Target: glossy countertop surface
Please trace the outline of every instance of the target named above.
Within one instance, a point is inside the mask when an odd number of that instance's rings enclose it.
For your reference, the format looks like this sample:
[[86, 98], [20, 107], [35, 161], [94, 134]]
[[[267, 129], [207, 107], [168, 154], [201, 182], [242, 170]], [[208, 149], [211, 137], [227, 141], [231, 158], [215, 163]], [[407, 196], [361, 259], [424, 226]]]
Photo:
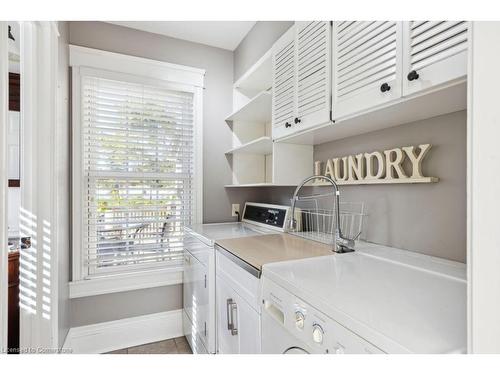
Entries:
[[465, 264], [368, 243], [358, 243], [356, 252], [344, 254], [331, 254], [327, 256], [277, 263], [264, 264], [263, 269], [263, 277], [268, 278], [288, 290], [302, 300], [311, 305], [366, 339], [384, 351], [390, 353], [460, 353], [466, 351], [466, 269]]
[[285, 233], [279, 233], [275, 234], [271, 234], [230, 239], [216, 240], [217, 245], [223, 248], [253, 267], [258, 270], [262, 270], [263, 265], [271, 263], [329, 255], [331, 254], [331, 246], [320, 243], [310, 241], [297, 236], [290, 235]]
[[260, 235], [270, 233], [276, 233], [276, 231], [250, 224], [239, 222], [229, 222], [227, 223], [201, 224], [196, 224], [185, 227], [186, 233], [195, 237], [196, 237], [208, 245], [213, 246], [216, 240], [225, 239], [237, 238]]

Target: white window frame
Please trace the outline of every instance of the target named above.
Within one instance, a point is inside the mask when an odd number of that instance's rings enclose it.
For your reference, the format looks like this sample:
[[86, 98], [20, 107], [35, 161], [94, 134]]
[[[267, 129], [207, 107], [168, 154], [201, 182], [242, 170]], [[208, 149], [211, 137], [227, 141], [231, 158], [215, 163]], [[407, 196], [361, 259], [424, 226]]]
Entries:
[[202, 223], [203, 172], [202, 168], [203, 140], [202, 122], [203, 114], [202, 99], [205, 70], [201, 69], [83, 47], [70, 45], [70, 65], [72, 69], [72, 229], [72, 281], [70, 285], [70, 297], [74, 298], [157, 286], [170, 285], [182, 283], [182, 266], [175, 267], [169, 266], [158, 269], [133, 269], [110, 275], [88, 278], [83, 271], [83, 260], [82, 236], [83, 222], [81, 213], [83, 205], [82, 194], [81, 112], [81, 79], [83, 75], [91, 73], [105, 78], [171, 88], [194, 93], [194, 187], [195, 185], [193, 223]]

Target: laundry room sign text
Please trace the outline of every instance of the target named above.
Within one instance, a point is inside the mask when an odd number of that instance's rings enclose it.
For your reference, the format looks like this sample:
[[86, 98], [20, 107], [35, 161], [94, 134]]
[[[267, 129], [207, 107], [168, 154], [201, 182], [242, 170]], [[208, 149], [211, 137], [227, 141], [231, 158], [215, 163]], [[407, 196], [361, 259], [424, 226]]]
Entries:
[[[426, 156], [431, 148], [431, 144], [422, 144], [417, 146], [407, 146], [386, 150], [381, 152], [377, 151], [329, 159], [325, 161], [315, 161], [314, 169], [316, 175], [322, 175], [330, 177], [340, 185], [377, 184], [412, 183], [431, 183], [440, 180], [436, 177], [427, 177], [422, 174], [422, 164]], [[321, 180], [314, 184], [321, 185]]]

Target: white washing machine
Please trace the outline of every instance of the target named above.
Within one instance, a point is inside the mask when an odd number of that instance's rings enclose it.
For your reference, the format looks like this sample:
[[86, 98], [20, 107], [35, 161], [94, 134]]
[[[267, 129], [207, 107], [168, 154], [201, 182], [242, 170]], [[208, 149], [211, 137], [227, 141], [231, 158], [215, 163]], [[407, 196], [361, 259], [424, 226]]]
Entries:
[[295, 296], [263, 275], [262, 336], [262, 353], [267, 354], [341, 354], [348, 353], [359, 354], [382, 353], [382, 351], [351, 331], [344, 327]]

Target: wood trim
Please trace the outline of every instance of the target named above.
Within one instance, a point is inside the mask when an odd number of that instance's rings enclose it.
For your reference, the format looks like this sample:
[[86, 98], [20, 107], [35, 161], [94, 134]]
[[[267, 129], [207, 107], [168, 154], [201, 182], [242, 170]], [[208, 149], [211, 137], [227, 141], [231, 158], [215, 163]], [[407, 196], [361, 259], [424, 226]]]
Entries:
[[125, 348], [169, 339], [183, 335], [182, 328], [182, 309], [169, 311], [135, 317], [71, 328], [68, 333], [62, 350], [66, 353], [74, 353], [95, 354], [104, 353]]
[[15, 111], [20, 112], [20, 88], [21, 90], [20, 81], [20, 74], [16, 73], [9, 72], [9, 111]]
[[69, 45], [70, 57], [70, 66], [75, 67], [88, 67], [115, 72], [123, 73], [152, 79], [156, 81], [164, 81], [176, 83], [186, 84], [191, 86], [204, 87], [204, 80], [205, 70], [197, 68], [181, 65], [168, 63], [160, 61], [122, 54], [73, 45]]
[[20, 180], [18, 179], [9, 179], [8, 182], [8, 187], [20, 187]]
[[182, 267], [177, 267], [173, 268], [161, 269], [153, 270], [153, 269], [125, 274], [119, 274], [111, 276], [106, 276], [98, 277], [86, 280], [77, 280], [69, 283], [69, 295], [71, 299], [76, 298], [135, 290], [149, 288], [172, 285], [182, 284], [183, 280], [183, 274]]
[[8, 258], [8, 343], [9, 353], [17, 353], [19, 348], [20, 326], [19, 292], [19, 251], [9, 253]]
[[[8, 292], [7, 288], [8, 278], [8, 251], [7, 212], [8, 190], [3, 182], [0, 187], [0, 350], [7, 347], [8, 315]], [[7, 126], [3, 125], [8, 123], [8, 95], [7, 91], [8, 85], [8, 39], [7, 34], [8, 26], [7, 22], [0, 21], [0, 125], [0, 164], [0, 178], [7, 179]]]

